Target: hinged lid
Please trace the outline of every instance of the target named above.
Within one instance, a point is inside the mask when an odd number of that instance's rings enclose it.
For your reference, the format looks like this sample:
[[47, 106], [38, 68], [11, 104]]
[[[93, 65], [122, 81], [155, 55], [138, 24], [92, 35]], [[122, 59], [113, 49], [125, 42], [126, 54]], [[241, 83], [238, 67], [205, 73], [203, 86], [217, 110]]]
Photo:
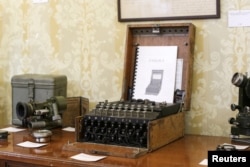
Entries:
[[183, 90], [185, 90], [184, 109], [189, 110], [190, 109], [192, 82], [193, 58], [194, 47], [195, 33], [195, 28], [193, 24], [189, 23], [175, 23], [173, 24], [146, 25], [128, 25], [127, 30], [127, 34], [125, 52], [125, 66], [123, 82], [124, 82], [123, 86], [122, 99], [126, 100], [130, 100], [133, 87], [133, 81], [135, 70], [135, 59], [136, 47], [137, 45], [144, 46], [177, 46], [178, 48], [177, 59], [183, 59], [183, 66], [181, 88]]

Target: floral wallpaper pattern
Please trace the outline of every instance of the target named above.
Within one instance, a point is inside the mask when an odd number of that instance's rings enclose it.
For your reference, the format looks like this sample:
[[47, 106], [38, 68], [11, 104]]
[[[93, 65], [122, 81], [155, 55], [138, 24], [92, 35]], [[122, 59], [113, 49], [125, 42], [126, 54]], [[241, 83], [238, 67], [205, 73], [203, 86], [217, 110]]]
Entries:
[[248, 72], [250, 60], [250, 27], [229, 28], [227, 24], [227, 15], [229, 10], [239, 10], [250, 9], [250, 2], [246, 0], [221, 0], [221, 19], [215, 19], [144, 22], [134, 22], [124, 23], [118, 22], [117, 15], [117, 0], [50, 0], [46, 3], [36, 4], [29, 0], [0, 0], [0, 125], [11, 123], [11, 77], [18, 74], [29, 73], [54, 74], [63, 74], [68, 76], [68, 83], [67, 96], [83, 96], [89, 98], [92, 108], [97, 102], [107, 100], [111, 101], [120, 99], [122, 86], [125, 47], [126, 29], [128, 24], [158, 24], [172, 22], [190, 22], [194, 24], [196, 28], [196, 34], [193, 75], [193, 83], [192, 102], [190, 111], [186, 112], [186, 134], [193, 134], [211, 135], [220, 136], [228, 136], [230, 132], [229, 118], [237, 114], [230, 111], [230, 103], [237, 103], [238, 93], [238, 89], [231, 84], [232, 75], [236, 72]]

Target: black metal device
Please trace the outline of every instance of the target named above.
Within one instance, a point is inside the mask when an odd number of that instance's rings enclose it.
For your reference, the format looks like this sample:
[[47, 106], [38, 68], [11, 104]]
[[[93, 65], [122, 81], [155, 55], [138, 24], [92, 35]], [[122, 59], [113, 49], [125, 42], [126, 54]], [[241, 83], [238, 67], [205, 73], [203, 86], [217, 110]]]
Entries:
[[62, 126], [62, 120], [61, 116], [63, 111], [66, 110], [67, 106], [66, 98], [62, 96], [57, 96], [47, 99], [45, 102], [39, 103], [32, 101], [28, 102], [28, 103], [19, 101], [16, 106], [16, 114], [19, 120], [22, 121], [22, 126], [27, 127], [34, 129], [38, 129], [45, 128], [49, 129]]
[[250, 78], [246, 77], [248, 76], [238, 72], [234, 74], [232, 78], [232, 84], [239, 88], [238, 103], [239, 104], [231, 104], [231, 110], [233, 111], [238, 110], [238, 115], [237, 113], [236, 118], [233, 118], [233, 117], [229, 119], [229, 123], [232, 124], [231, 128], [231, 132], [232, 136], [237, 138], [241, 135], [250, 136]]
[[2, 130], [0, 130], [0, 141], [5, 140], [9, 139], [8, 138], [8, 134], [9, 135], [8, 131]]

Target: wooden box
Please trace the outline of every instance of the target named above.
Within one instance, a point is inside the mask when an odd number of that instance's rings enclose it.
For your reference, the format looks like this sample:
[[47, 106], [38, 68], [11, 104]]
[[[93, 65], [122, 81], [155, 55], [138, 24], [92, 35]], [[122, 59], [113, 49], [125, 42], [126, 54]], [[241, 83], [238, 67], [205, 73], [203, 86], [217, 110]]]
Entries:
[[[64, 145], [63, 149], [66, 150], [79, 152], [83, 152], [91, 154], [97, 154], [111, 156], [115, 156], [129, 158], [136, 158], [145, 154], [148, 152], [151, 152], [163, 146], [180, 138], [184, 136], [184, 120], [185, 112], [181, 112], [165, 117], [149, 122], [148, 127], [149, 127], [148, 132], [148, 147], [146, 148], [136, 147], [132, 147], [113, 145], [101, 144], [97, 143], [79, 142], [72, 143]], [[82, 125], [81, 123], [84, 116], [80, 116], [76, 118], [76, 141], [80, 141], [79, 136], [79, 130]]]
[[129, 25], [127, 30], [126, 49], [125, 61], [124, 80], [122, 95], [123, 100], [130, 100], [130, 94], [133, 83], [133, 77], [135, 69], [135, 46], [138, 44], [146, 46], [164, 46], [173, 45], [178, 46], [178, 53], [177, 58], [183, 59], [182, 88], [187, 93], [184, 102], [184, 107], [178, 113], [156, 119], [148, 122], [147, 143], [147, 148], [131, 147], [105, 144], [81, 142], [80, 130], [83, 126], [82, 121], [85, 116], [77, 117], [76, 120], [76, 143], [69, 144], [64, 146], [64, 149], [73, 151], [97, 154], [116, 156], [130, 158], [135, 158], [157, 149], [184, 136], [185, 123], [184, 122], [185, 112], [183, 111], [190, 109], [191, 91], [192, 71], [195, 28], [191, 23], [181, 23], [179, 24], [146, 25]]
[[69, 126], [70, 127], [75, 127], [75, 119], [76, 117], [85, 115], [88, 112], [89, 108], [89, 100], [87, 98], [81, 97], [67, 97], [67, 109], [63, 113], [62, 119], [63, 118], [62, 126], [65, 127]]

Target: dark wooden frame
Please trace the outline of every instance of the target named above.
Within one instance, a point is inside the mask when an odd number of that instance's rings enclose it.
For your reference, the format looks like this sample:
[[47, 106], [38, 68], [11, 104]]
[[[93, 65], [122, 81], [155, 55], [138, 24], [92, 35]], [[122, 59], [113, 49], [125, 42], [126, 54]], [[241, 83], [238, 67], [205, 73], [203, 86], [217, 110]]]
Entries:
[[[159, 16], [153, 17], [145, 16], [139, 16], [134, 13], [133, 18], [129, 17], [122, 16], [122, 9], [123, 11], [122, 1], [127, 1], [125, 0], [118, 0], [117, 6], [118, 10], [118, 21], [121, 22], [141, 21], [151, 21], [170, 20], [178, 20], [197, 19], [211, 19], [220, 18], [220, 0], [215, 0], [215, 4], [212, 5], [215, 5], [210, 7], [214, 7], [215, 11], [216, 12], [208, 15], [205, 15], [203, 14], [204, 10], [209, 9], [207, 8], [201, 9], [197, 7], [197, 10], [194, 11], [199, 12], [201, 12], [194, 15], [188, 15], [188, 13], [179, 13], [175, 15], [169, 16]], [[151, 11], [145, 10], [145, 14], [150, 15], [149, 13], [153, 11]], [[187, 8], [186, 3], [185, 6], [183, 4], [183, 8]], [[197, 0], [198, 3], [199, 0]], [[190, 6], [192, 5], [191, 3]], [[181, 3], [180, 5], [182, 5]], [[135, 1], [134, 2], [135, 4]], [[178, 15], [179, 14], [181, 15]]]

